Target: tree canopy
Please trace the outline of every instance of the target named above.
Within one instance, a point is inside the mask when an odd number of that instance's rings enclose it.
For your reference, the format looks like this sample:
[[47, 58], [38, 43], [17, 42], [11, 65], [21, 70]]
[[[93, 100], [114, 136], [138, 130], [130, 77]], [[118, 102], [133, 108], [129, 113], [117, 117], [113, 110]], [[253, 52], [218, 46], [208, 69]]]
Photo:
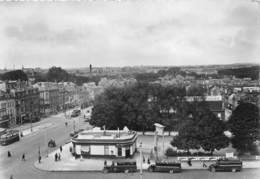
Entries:
[[69, 77], [69, 74], [66, 72], [68, 71], [66, 71], [60, 67], [53, 67], [49, 69], [47, 73], [47, 77], [48, 81], [52, 81], [52, 82], [56, 81], [57, 82], [64, 81], [68, 81]]
[[5, 81], [6, 80], [16, 80], [27, 81], [28, 79], [27, 75], [21, 70], [13, 70], [15, 71], [10, 71], [3, 74], [1, 78]]
[[248, 152], [252, 151], [254, 144], [254, 142], [258, 139], [260, 134], [259, 131], [260, 127], [259, 126], [259, 110], [257, 106], [253, 104], [249, 103], [241, 103], [233, 112], [228, 123], [229, 128], [233, 136], [232, 140], [231, 140], [233, 147], [237, 149], [240, 153]]
[[214, 115], [208, 108], [207, 103], [203, 102], [196, 102], [185, 105], [188, 106], [184, 109], [186, 114], [183, 117], [181, 122], [180, 120], [180, 126], [178, 131], [179, 135], [175, 137], [171, 143], [174, 146], [180, 149], [186, 150], [193, 149], [197, 149], [201, 148], [212, 153], [215, 149], [219, 150], [220, 149], [228, 146], [229, 142], [228, 138], [224, 134], [225, 128], [225, 124]]

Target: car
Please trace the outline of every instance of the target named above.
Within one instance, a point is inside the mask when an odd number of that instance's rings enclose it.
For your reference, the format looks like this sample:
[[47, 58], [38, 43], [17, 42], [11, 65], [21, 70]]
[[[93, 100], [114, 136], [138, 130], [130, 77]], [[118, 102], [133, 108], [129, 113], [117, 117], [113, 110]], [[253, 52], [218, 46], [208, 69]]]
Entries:
[[80, 115], [81, 111], [82, 110], [76, 109], [72, 111], [71, 117], [76, 117]]
[[181, 163], [177, 162], [162, 161], [160, 162], [156, 162], [155, 164], [151, 164], [148, 168], [148, 171], [151, 172], [162, 172], [177, 173], [181, 172]]
[[48, 147], [52, 147], [50, 148], [56, 147], [56, 143], [55, 140], [51, 139], [48, 143]]
[[221, 159], [217, 160], [217, 162], [213, 164], [210, 165], [208, 169], [210, 169], [208, 170], [212, 172], [221, 171], [230, 171], [234, 172], [241, 171], [242, 169], [242, 161], [238, 159], [230, 159], [224, 158], [226, 159]]
[[106, 165], [104, 167], [103, 172], [106, 173], [118, 173], [122, 172], [126, 173], [131, 172], [136, 172], [137, 170], [137, 168], [136, 161], [112, 161], [112, 164], [110, 166]]

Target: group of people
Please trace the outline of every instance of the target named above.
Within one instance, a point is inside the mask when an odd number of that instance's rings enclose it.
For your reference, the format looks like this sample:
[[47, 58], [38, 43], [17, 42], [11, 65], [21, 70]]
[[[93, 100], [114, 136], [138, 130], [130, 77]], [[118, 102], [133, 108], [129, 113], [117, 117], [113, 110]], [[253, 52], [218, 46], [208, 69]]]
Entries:
[[61, 154], [59, 153], [55, 153], [55, 161], [60, 161], [61, 159]]

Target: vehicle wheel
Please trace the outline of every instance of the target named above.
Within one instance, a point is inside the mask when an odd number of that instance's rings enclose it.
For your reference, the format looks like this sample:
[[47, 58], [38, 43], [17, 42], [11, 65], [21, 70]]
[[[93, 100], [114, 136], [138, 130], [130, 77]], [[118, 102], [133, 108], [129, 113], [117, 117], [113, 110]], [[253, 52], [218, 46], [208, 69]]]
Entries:
[[216, 170], [213, 166], [211, 169], [211, 172], [216, 172]]
[[233, 167], [232, 172], [236, 172], [236, 168], [235, 170]]
[[149, 167], [148, 170], [149, 172], [153, 172], [153, 171], [152, 167]]
[[169, 173], [174, 173], [173, 170], [170, 170]]

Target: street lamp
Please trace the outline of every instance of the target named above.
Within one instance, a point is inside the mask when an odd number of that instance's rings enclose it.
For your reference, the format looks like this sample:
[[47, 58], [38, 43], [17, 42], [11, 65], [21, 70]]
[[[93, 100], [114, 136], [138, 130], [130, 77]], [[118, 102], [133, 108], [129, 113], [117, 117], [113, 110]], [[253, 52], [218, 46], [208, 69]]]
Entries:
[[142, 172], [143, 163], [142, 150], [142, 143], [141, 141], [139, 145], [140, 155], [140, 165], [141, 163], [140, 168], [140, 179], [142, 179], [143, 170]]

